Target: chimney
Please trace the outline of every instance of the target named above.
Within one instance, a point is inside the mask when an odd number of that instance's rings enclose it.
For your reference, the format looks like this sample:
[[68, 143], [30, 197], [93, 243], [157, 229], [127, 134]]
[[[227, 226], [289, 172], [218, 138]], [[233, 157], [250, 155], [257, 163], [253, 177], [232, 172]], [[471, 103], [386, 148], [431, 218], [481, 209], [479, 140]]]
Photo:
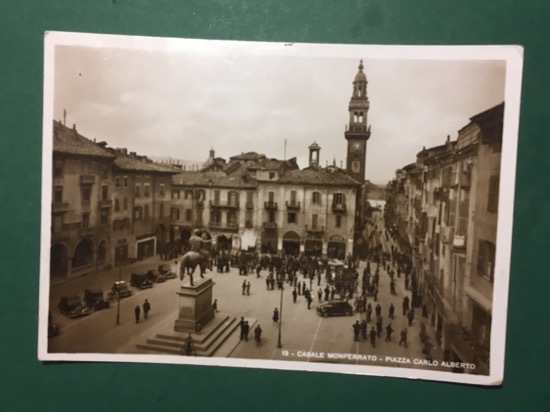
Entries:
[[450, 135], [447, 135], [447, 138], [446, 143], [449, 144], [450, 142]]

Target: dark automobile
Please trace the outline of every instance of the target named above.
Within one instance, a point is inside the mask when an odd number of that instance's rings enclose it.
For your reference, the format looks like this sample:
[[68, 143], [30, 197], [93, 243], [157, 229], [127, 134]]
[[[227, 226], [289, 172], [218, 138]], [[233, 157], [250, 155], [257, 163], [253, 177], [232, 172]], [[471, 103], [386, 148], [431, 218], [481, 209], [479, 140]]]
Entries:
[[67, 295], [60, 298], [58, 305], [58, 307], [61, 313], [65, 314], [71, 318], [75, 318], [88, 315], [89, 311], [87, 307], [83, 305], [81, 300], [78, 295]]
[[347, 301], [339, 300], [333, 300], [335, 301], [330, 301], [326, 303], [319, 305], [316, 310], [319, 315], [324, 317], [333, 316], [349, 316], [353, 315], [353, 308]]
[[136, 287], [140, 289], [143, 289], [152, 288], [153, 285], [151, 281], [148, 277], [146, 273], [140, 273], [132, 273], [131, 276], [130, 281], [130, 285]]
[[174, 271], [173, 272], [170, 264], [162, 264], [158, 266], [158, 271], [165, 276], [166, 279], [170, 279], [178, 277]]
[[147, 271], [146, 275], [148, 280], [152, 282], [158, 283], [165, 282], [166, 280], [166, 276], [159, 271], [155, 269], [154, 269]]
[[95, 310], [99, 310], [106, 309], [110, 307], [109, 301], [105, 300], [104, 297], [103, 290], [97, 287], [90, 287], [84, 290], [84, 299], [87, 305]]
[[111, 291], [111, 295], [115, 298], [117, 294], [122, 298], [132, 296], [132, 292], [129, 290], [125, 281], [118, 281], [113, 284]]

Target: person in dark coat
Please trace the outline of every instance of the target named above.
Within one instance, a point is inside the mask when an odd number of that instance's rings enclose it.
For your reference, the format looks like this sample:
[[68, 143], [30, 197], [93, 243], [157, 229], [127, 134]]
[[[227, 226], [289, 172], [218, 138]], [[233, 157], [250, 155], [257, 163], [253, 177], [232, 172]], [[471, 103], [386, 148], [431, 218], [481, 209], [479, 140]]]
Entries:
[[391, 335], [393, 331], [394, 331], [392, 327], [391, 322], [386, 326], [386, 336], [385, 341], [391, 341]]
[[246, 295], [249, 296], [250, 294], [250, 287], [251, 285], [249, 281], [246, 284]]
[[403, 344], [406, 349], [407, 347], [407, 330], [406, 328], [401, 331], [400, 336], [399, 346], [401, 346]]
[[302, 293], [302, 286], [301, 282], [298, 282], [297, 287], [297, 291], [298, 295], [301, 295]]
[[409, 328], [411, 325], [412, 327], [412, 323], [414, 319], [414, 309], [411, 308], [408, 313], [407, 316]]
[[395, 307], [394, 307], [393, 303], [391, 303], [389, 309], [389, 318], [392, 319], [394, 318]]
[[356, 322], [352, 325], [354, 334], [354, 341], [358, 341], [357, 342], [361, 339], [359, 339], [361, 328], [361, 326], [358, 320], [356, 320]]
[[247, 284], [246, 280], [243, 280], [242, 287], [242, 295], [245, 295], [246, 291]]
[[279, 313], [278, 308], [274, 308], [272, 319], [274, 323], [278, 323], [279, 319]]
[[383, 327], [382, 318], [378, 316], [376, 324], [377, 337], [380, 338], [382, 333]]
[[309, 310], [313, 299], [312, 298], [310, 293], [308, 293], [306, 297], [307, 301], [307, 309]]
[[380, 317], [381, 315], [381, 305], [378, 303], [375, 308], [375, 312], [377, 317]]
[[406, 316], [409, 309], [409, 299], [406, 295], [403, 299], [402, 307], [403, 311], [403, 315]]
[[320, 287], [318, 291], [317, 295], [318, 293], [318, 299], [320, 303], [322, 301], [323, 293], [322, 289]]
[[330, 289], [328, 285], [327, 285], [324, 290], [325, 297], [325, 301], [328, 301], [329, 299]]
[[245, 335], [244, 332], [244, 328], [245, 322], [244, 317], [241, 317], [241, 319], [239, 323], [240, 331], [240, 340], [243, 340]]
[[336, 290], [333, 286], [331, 289], [331, 300], [335, 300], [334, 299], [336, 293]]
[[146, 319], [148, 318], [148, 314], [151, 309], [151, 306], [147, 299], [146, 298], [142, 306], [143, 307], [144, 319]]
[[141, 306], [137, 305], [134, 310], [136, 323], [138, 323], [140, 319], [140, 311], [141, 313], [140, 307]]
[[367, 322], [371, 323], [372, 311], [372, 307], [371, 303], [368, 303], [367, 308]]
[[367, 323], [365, 319], [363, 319], [361, 323], [361, 332], [362, 338], [363, 340], [367, 340]]
[[296, 303], [297, 297], [297, 291], [295, 287], [292, 292], [293, 302], [294, 303]]
[[374, 327], [371, 327], [370, 334], [369, 332], [370, 338], [370, 342], [373, 348], [375, 347], [375, 343], [377, 335], [377, 333]]
[[258, 278], [260, 278], [260, 274], [261, 270], [262, 269], [261, 264], [258, 264], [256, 268], [257, 279]]

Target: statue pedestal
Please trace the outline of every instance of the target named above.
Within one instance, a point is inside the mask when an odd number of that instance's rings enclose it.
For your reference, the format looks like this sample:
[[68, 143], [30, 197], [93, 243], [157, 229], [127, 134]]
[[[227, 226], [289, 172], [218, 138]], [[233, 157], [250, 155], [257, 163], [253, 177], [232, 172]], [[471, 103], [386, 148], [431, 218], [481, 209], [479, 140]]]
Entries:
[[174, 330], [178, 332], [185, 332], [194, 333], [198, 332], [214, 318], [215, 312], [212, 306], [212, 294], [214, 283], [211, 279], [204, 279], [200, 278], [194, 281], [194, 286], [188, 285], [182, 285], [181, 290], [177, 293], [179, 296], [179, 316], [174, 325]]

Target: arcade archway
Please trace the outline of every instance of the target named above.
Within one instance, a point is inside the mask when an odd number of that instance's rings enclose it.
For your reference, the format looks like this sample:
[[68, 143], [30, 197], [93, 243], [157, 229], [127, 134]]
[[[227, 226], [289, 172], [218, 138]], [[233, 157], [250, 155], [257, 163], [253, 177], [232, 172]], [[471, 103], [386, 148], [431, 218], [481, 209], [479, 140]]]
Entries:
[[283, 253], [287, 255], [298, 255], [300, 251], [300, 236], [296, 232], [292, 231], [288, 231], [283, 235], [282, 244]]
[[315, 256], [320, 257], [322, 254], [322, 249], [323, 245], [321, 239], [307, 238], [305, 241], [304, 248], [304, 252], [306, 256]]
[[93, 263], [94, 257], [94, 242], [90, 239], [86, 238], [81, 240], [78, 244], [75, 249], [74, 255], [72, 259], [72, 267], [75, 269], [89, 265]]
[[346, 243], [345, 239], [341, 236], [337, 235], [332, 235], [329, 240], [327, 247], [327, 254], [328, 258], [334, 259], [338, 259], [343, 260], [346, 256]]
[[50, 277], [64, 278], [68, 276], [69, 262], [69, 251], [66, 245], [62, 244], [56, 244], [52, 246], [50, 252]]
[[273, 254], [277, 253], [277, 244], [278, 238], [276, 230], [263, 230], [261, 237], [261, 253], [268, 253]]
[[97, 258], [98, 263], [104, 263], [107, 257], [107, 243], [105, 240], [101, 240], [98, 245]]

